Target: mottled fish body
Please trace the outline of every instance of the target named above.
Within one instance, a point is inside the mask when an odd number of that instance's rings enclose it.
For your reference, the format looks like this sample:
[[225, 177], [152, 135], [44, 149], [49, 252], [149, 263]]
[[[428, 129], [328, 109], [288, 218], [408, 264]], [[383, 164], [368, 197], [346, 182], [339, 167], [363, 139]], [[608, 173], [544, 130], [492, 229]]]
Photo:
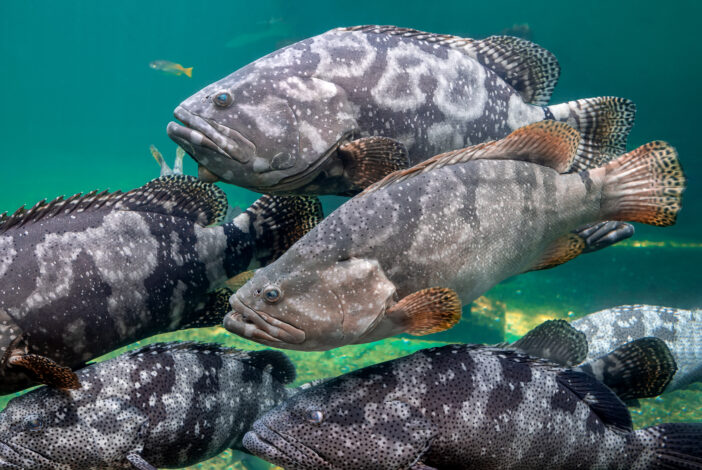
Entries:
[[314, 224], [320, 216], [318, 202], [311, 198], [264, 196], [232, 221], [218, 226], [227, 212], [227, 199], [220, 189], [189, 176], [173, 175], [159, 178], [127, 193], [94, 193], [38, 204], [30, 210], [22, 209], [2, 221], [0, 232], [0, 393], [12, 393], [39, 381], [69, 388], [77, 387], [68, 369], [78, 368], [87, 361], [125, 345], [155, 334], [186, 328], [219, 324], [228, 309], [229, 290], [224, 288], [225, 281], [245, 270], [268, 263]]
[[[472, 301], [497, 283], [521, 272], [559, 265], [581, 252], [585, 243], [570, 231], [584, 224], [610, 218], [666, 225], [673, 223], [685, 181], [672, 148], [661, 142], [645, 145], [602, 167], [571, 174], [561, 174], [546, 155], [563, 157], [577, 146], [577, 139], [558, 140], [573, 130], [561, 123], [546, 121], [522, 128], [501, 141], [441, 155], [405, 172], [398, 172], [342, 205], [272, 265], [256, 272], [255, 276], [232, 297], [233, 312], [224, 320], [226, 329], [274, 347], [302, 349], [328, 349], [346, 344], [373, 341], [402, 332], [425, 333], [449, 328], [458, 319], [445, 288], [456, 292], [464, 304]], [[551, 145], [562, 150], [548, 152]]]
[[675, 359], [678, 371], [666, 389], [667, 393], [682, 388], [692, 383], [702, 381], [702, 310], [689, 310], [647, 305], [626, 305], [596, 312], [571, 322], [572, 326], [585, 334], [588, 340], [588, 360], [592, 360], [600, 355], [625, 343], [642, 337], [658, 337], [666, 343]]
[[91, 365], [77, 372], [83, 387], [78, 390], [64, 391], [49, 387], [42, 387], [12, 400], [0, 414], [0, 469], [70, 470], [179, 468], [191, 465], [214, 456], [228, 448], [242, 449], [241, 440], [256, 418], [289, 396], [285, 386], [295, 378], [294, 367], [284, 354], [274, 351], [244, 351], [203, 343], [159, 343], [125, 353], [111, 360]]
[[546, 106], [559, 75], [559, 64], [551, 53], [528, 41], [508, 36], [493, 36], [482, 41], [388, 26], [362, 26], [335, 29], [277, 50], [201, 90], [180, 104], [173, 113], [183, 124], [169, 123], [168, 134], [199, 163], [203, 178], [220, 180], [265, 193], [354, 194], [393, 171], [413, 165], [439, 153], [504, 137], [521, 126], [549, 118], [570, 123], [584, 134], [578, 155], [599, 162], [607, 155], [623, 153], [636, 108], [630, 101], [617, 98], [592, 98], [551, 106]]
[[633, 431], [628, 409], [607, 387], [586, 374], [509, 350], [477, 345], [451, 345], [419, 351], [409, 356], [357, 370], [302, 391], [262, 416], [244, 438], [243, 444], [251, 453], [290, 470], [317, 469], [391, 470], [474, 469], [495, 470], [508, 468], [528, 470], [605, 469], [647, 470], [681, 468], [699, 468], [702, 461], [702, 424], [666, 424]]

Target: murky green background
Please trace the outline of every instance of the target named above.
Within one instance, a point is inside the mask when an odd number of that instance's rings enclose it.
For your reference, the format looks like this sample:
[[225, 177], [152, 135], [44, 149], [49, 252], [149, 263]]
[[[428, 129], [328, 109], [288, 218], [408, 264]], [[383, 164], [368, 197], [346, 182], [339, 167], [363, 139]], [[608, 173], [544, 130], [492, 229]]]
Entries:
[[[690, 182], [677, 226], [665, 229], [637, 226], [636, 242], [582, 257], [557, 269], [524, 275], [500, 284], [455, 329], [428, 339], [439, 341], [494, 341], [518, 336], [546, 317], [576, 317], [601, 308], [628, 303], [648, 303], [689, 308], [702, 306], [700, 266], [702, 262], [702, 155], [698, 144], [702, 50], [698, 32], [702, 3], [693, 0], [596, 2], [505, 1], [473, 2], [415, 0], [335, 2], [311, 1], [124, 1], [120, 2], [1, 0], [0, 13], [0, 212], [59, 195], [95, 189], [131, 189], [156, 176], [158, 169], [147, 149], [153, 143], [171, 160], [176, 148], [164, 130], [174, 107], [190, 94], [278, 47], [338, 26], [370, 23], [391, 24], [470, 37], [486, 37], [518, 24], [529, 24], [533, 40], [556, 54], [563, 69], [552, 103], [599, 95], [617, 95], [633, 99], [638, 105], [637, 121], [629, 140], [630, 149], [652, 139], [665, 139], [677, 147]], [[338, 373], [409, 352], [426, 343], [390, 340], [376, 344], [317, 354], [293, 354], [304, 379]], [[635, 414], [638, 426], [662, 420], [701, 420], [699, 388], [646, 401]], [[148, 67], [150, 60], [166, 59], [194, 68], [193, 78], [163, 74]], [[178, 335], [253, 348], [218, 329]], [[226, 187], [232, 205], [248, 206], [258, 195], [238, 188]], [[239, 456], [226, 455], [202, 466], [210, 469], [238, 465]], [[343, 199], [324, 198], [327, 213]], [[192, 161], [186, 161], [186, 172], [195, 173]]]

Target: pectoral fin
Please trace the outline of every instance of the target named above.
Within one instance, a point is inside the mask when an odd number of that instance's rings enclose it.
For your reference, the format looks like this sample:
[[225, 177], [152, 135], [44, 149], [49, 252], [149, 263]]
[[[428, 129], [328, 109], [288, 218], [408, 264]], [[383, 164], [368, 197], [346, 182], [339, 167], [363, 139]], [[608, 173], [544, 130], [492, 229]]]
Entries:
[[337, 152], [343, 163], [345, 176], [355, 190], [361, 190], [383, 178], [394, 171], [405, 169], [409, 167], [409, 159], [407, 150], [403, 144], [395, 140], [385, 137], [374, 136], [357, 139], [340, 146]]
[[557, 239], [543, 252], [541, 256], [528, 271], [547, 269], [557, 266], [571, 260], [585, 251], [586, 244], [583, 238], [574, 233], [570, 233]]
[[14, 367], [21, 367], [27, 370], [34, 379], [41, 383], [60, 389], [73, 390], [81, 388], [81, 385], [77, 376], [70, 368], [59, 365], [54, 361], [46, 357], [34, 354], [11, 354], [7, 360], [7, 364]]
[[235, 292], [245, 284], [251, 279], [252, 279], [255, 273], [255, 270], [248, 270], [250, 271], [245, 271], [227, 280], [225, 283], [228, 288]]
[[404, 326], [404, 331], [413, 335], [425, 335], [446, 330], [454, 326], [461, 319], [461, 302], [456, 292], [451, 289], [434, 287], [421, 290], [411, 294], [402, 299], [386, 312], [386, 316], [395, 323]]
[[131, 463], [133, 467], [139, 470], [159, 470], [150, 464], [145, 460], [139, 454], [135, 453], [129, 453], [126, 458]]
[[193, 320], [190, 322], [182, 325], [181, 328], [185, 329], [190, 328], [204, 328], [219, 325], [225, 316], [232, 309], [229, 303], [229, 299], [235, 292], [226, 287], [223, 287], [208, 294], [205, 303], [197, 308], [192, 314]]

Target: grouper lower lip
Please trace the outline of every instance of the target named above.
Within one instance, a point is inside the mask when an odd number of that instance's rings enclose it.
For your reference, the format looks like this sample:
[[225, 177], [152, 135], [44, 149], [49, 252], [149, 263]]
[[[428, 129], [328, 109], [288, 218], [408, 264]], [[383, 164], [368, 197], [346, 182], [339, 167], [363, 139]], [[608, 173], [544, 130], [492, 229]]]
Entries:
[[277, 347], [277, 343], [300, 344], [305, 340], [305, 332], [293, 326], [283, 322], [268, 315], [263, 312], [259, 312], [247, 306], [235, 296], [230, 300], [233, 310], [225, 316], [224, 323], [225, 329], [243, 337], [253, 339]]
[[0, 440], [0, 470], [11, 470], [27, 468], [26, 465], [35, 465], [35, 462], [30, 461], [22, 456], [13, 448]]
[[332, 468], [324, 459], [311, 449], [299, 443], [293, 442], [281, 434], [270, 428], [260, 421], [255, 422], [251, 431], [247, 432], [242, 441], [245, 448], [255, 455], [277, 464], [285, 466], [292, 466], [302, 464], [311, 468], [332, 470]]

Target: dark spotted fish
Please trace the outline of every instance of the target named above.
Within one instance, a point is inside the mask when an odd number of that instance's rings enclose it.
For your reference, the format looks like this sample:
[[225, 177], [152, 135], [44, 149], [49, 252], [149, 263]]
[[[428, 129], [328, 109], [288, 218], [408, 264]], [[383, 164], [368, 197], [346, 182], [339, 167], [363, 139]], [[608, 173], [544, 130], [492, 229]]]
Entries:
[[664, 341], [670, 349], [679, 370], [666, 389], [667, 393], [685, 387], [693, 383], [702, 381], [702, 311], [679, 309], [667, 307], [644, 305], [626, 305], [593, 313], [572, 322], [573, 327], [585, 334], [588, 338], [589, 350], [588, 358], [593, 359], [607, 351], [638, 338], [647, 337], [655, 337]]
[[227, 211], [227, 199], [221, 189], [188, 176], [172, 175], [161, 177], [127, 193], [94, 192], [40, 203], [28, 210], [21, 209], [11, 216], [3, 216], [0, 226], [0, 393], [5, 394], [17, 391], [39, 382], [66, 388], [77, 388], [76, 376], [70, 371], [84, 365], [88, 361], [122, 346], [156, 334], [181, 329], [219, 324], [228, 310], [228, 298], [232, 292], [224, 287], [225, 281], [243, 271], [266, 264], [277, 257], [321, 218], [320, 206], [316, 198], [264, 196], [230, 222], [219, 225]]
[[628, 410], [612, 391], [589, 375], [510, 350], [476, 345], [450, 345], [420, 351], [409, 356], [364, 368], [322, 383], [299, 393], [265, 414], [244, 437], [243, 444], [252, 453], [289, 470], [356, 470], [509, 469], [532, 470], [610, 469], [629, 470], [702, 469], [702, 424], [663, 424], [634, 431]]
[[502, 140], [439, 155], [409, 170], [398, 171], [341, 206], [270, 266], [259, 270], [231, 299], [233, 310], [225, 319], [224, 327], [237, 334], [274, 347], [310, 350], [374, 341], [403, 332], [418, 334], [441, 331], [455, 324], [460, 314], [451, 293], [455, 291], [463, 303], [469, 303], [502, 280], [523, 272], [555, 266], [575, 257], [585, 249], [585, 241], [570, 231], [587, 223], [611, 219], [634, 221], [663, 226], [673, 224], [681, 203], [684, 177], [673, 148], [662, 142], [649, 143], [600, 167], [572, 174], [562, 174], [571, 166], [579, 144], [577, 133], [566, 124], [544, 120], [521, 129]]
[[157, 467], [178, 468], [191, 465], [214, 456], [228, 448], [242, 449], [241, 439], [257, 417], [290, 395], [285, 387], [295, 378], [295, 368], [284, 354], [274, 351], [244, 351], [203, 343], [159, 343], [126, 353], [107, 361], [89, 366], [76, 372], [83, 388], [66, 392], [49, 387], [42, 387], [12, 400], [0, 414], [0, 470], [25, 469], [46, 470], [129, 469], [153, 470]]
[[584, 169], [589, 161], [601, 163], [604, 156], [622, 154], [634, 118], [635, 106], [628, 100], [610, 97], [585, 99], [552, 106], [547, 105], [561, 70], [553, 54], [528, 41], [505, 35], [476, 40], [388, 26], [358, 26], [335, 29], [277, 50], [197, 92], [178, 106], [173, 114], [184, 124], [169, 123], [168, 134], [198, 162], [203, 179], [217, 179], [263, 193], [354, 194], [395, 170], [406, 168], [442, 152], [501, 138], [520, 127], [546, 118], [567, 122], [583, 133], [575, 169]]

